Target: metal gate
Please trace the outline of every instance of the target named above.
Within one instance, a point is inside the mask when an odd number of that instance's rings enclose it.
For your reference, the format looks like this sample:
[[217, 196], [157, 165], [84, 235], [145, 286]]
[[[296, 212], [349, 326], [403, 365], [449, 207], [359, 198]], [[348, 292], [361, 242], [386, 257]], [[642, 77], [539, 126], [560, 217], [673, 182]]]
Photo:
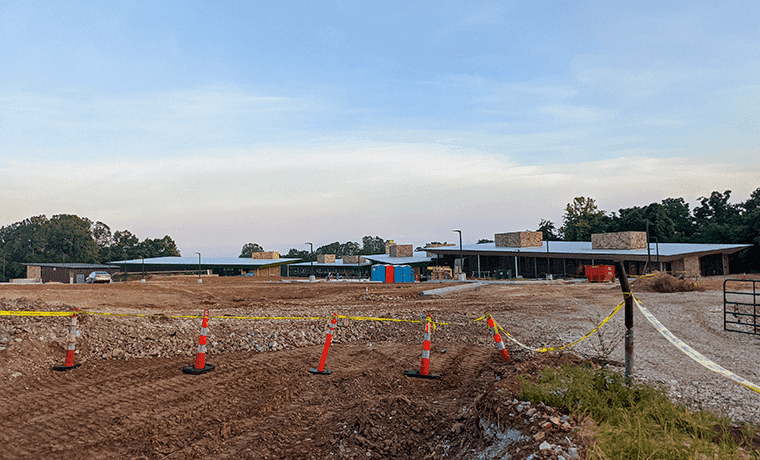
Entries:
[[758, 290], [758, 280], [735, 280], [729, 279], [724, 281], [723, 287], [724, 301], [724, 330], [728, 331], [745, 333], [760, 336], [760, 293]]

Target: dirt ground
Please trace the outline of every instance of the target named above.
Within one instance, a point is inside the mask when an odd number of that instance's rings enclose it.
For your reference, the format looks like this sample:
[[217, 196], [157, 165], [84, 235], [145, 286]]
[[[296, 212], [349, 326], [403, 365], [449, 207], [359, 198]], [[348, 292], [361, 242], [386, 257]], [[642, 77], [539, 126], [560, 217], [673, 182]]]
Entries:
[[[507, 341], [513, 359], [505, 364], [498, 354], [484, 321], [472, 322], [489, 311], [507, 331], [529, 346], [553, 346], [577, 339], [611, 311], [622, 299], [619, 285], [552, 282], [488, 285], [442, 296], [422, 297], [419, 292], [446, 286], [435, 283], [414, 284], [263, 282], [241, 277], [207, 278], [199, 285], [194, 278], [169, 278], [104, 285], [0, 285], [0, 310], [71, 311], [75, 306], [84, 311], [164, 315], [151, 317], [79, 315], [78, 369], [54, 373], [50, 366], [63, 363], [70, 317], [0, 317], [0, 441], [4, 447], [0, 458], [127, 458], [162, 459], [199, 458], [303, 459], [346, 458], [528, 458], [584, 458], [584, 446], [578, 434], [581, 423], [550, 407], [533, 407], [518, 400], [519, 374], [536, 375], [544, 366], [602, 357], [614, 365], [622, 362], [622, 312], [605, 329], [573, 349], [573, 354], [535, 354]], [[643, 293], [636, 295], [673, 333], [716, 362], [755, 383], [760, 383], [760, 339], [722, 331], [722, 278], [699, 280], [706, 291], [669, 294]], [[758, 422], [760, 395], [695, 364], [664, 340], [636, 313], [635, 378], [667, 386], [673, 400], [723, 413], [736, 420]], [[433, 332], [430, 373], [441, 376], [440, 381], [405, 378], [404, 369], [419, 369], [423, 328], [421, 323], [340, 319], [326, 363], [331, 375], [311, 375], [306, 370], [318, 364], [326, 331], [327, 320], [294, 320], [210, 319], [207, 361], [217, 369], [201, 376], [184, 375], [180, 368], [194, 362], [201, 320], [171, 315], [198, 315], [206, 308], [214, 316], [351, 316], [419, 320], [424, 313], [443, 323]]]

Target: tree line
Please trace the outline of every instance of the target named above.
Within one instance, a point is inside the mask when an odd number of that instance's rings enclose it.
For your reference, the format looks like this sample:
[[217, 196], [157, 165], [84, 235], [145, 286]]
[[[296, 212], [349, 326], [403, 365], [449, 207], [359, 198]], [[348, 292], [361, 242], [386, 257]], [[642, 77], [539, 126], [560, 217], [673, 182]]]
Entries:
[[[285, 254], [281, 257], [288, 258], [297, 258], [307, 261], [316, 261], [317, 254], [334, 254], [339, 258], [348, 255], [362, 255], [385, 254], [385, 246], [388, 241], [378, 236], [364, 236], [361, 243], [350, 241], [343, 243], [337, 241], [326, 245], [320, 246], [312, 253], [311, 248], [305, 249], [292, 248]], [[239, 258], [251, 258], [253, 252], [264, 252], [264, 248], [255, 243], [247, 243], [242, 248]]]
[[698, 197], [699, 204], [692, 209], [683, 198], [669, 198], [643, 206], [636, 206], [609, 213], [598, 208], [594, 199], [589, 197], [577, 197], [566, 206], [561, 227], [557, 228], [553, 222], [541, 218], [538, 229], [542, 232], [545, 240], [590, 241], [593, 233], [632, 231], [649, 231], [650, 242], [669, 243], [747, 244], [754, 245], [737, 255], [736, 261], [746, 270], [760, 270], [760, 187], [743, 202], [731, 203], [731, 189], [723, 192], [713, 191], [709, 197]]
[[103, 264], [118, 260], [172, 256], [179, 256], [180, 252], [174, 240], [167, 235], [162, 238], [140, 240], [128, 230], [111, 231], [110, 227], [102, 222], [93, 222], [89, 219], [68, 214], [60, 214], [48, 218], [44, 215], [32, 217], [0, 228], [0, 262], [3, 270], [0, 274], [0, 280], [6, 283], [9, 279], [26, 277], [26, 267], [21, 263], [99, 263]]

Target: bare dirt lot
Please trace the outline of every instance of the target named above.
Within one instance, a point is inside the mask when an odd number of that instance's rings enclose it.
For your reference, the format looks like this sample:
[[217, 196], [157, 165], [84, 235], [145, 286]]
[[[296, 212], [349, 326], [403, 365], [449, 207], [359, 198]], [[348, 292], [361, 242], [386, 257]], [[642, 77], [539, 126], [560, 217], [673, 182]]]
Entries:
[[[623, 314], [619, 313], [603, 330], [565, 354], [529, 354], [507, 341], [513, 360], [505, 364], [497, 353], [484, 321], [472, 321], [490, 311], [508, 332], [531, 347], [567, 344], [590, 330], [621, 301], [620, 285], [552, 282], [490, 285], [443, 296], [422, 297], [419, 292], [444, 286], [439, 284], [311, 283], [264, 282], [238, 277], [206, 279], [199, 285], [194, 278], [155, 279], [111, 285], [0, 285], [0, 310], [71, 311], [75, 306], [84, 311], [164, 315], [151, 317], [80, 315], [76, 358], [81, 367], [65, 372], [52, 372], [51, 365], [63, 363], [70, 317], [0, 316], [0, 441], [4, 445], [0, 458], [472, 458], [534, 458], [583, 457], [584, 449], [576, 428], [581, 424], [550, 407], [530, 407], [516, 400], [519, 374], [536, 374], [542, 367], [592, 357], [622, 364]], [[665, 385], [674, 401], [723, 413], [738, 421], [760, 422], [760, 395], [709, 371], [682, 354], [654, 330], [639, 312], [635, 312], [635, 378]], [[760, 339], [723, 331], [721, 278], [700, 281], [707, 291], [666, 294], [635, 293], [654, 315], [675, 334], [710, 359], [755, 383], [760, 383]], [[423, 327], [421, 323], [340, 319], [326, 365], [333, 373], [324, 377], [305, 372], [319, 363], [327, 320], [294, 320], [210, 319], [207, 361], [217, 369], [201, 376], [184, 375], [180, 368], [194, 362], [201, 320], [171, 315], [199, 315], [206, 308], [214, 316], [364, 316], [416, 320], [424, 313], [449, 324], [437, 326], [432, 339], [431, 372], [442, 377], [439, 381], [405, 378], [404, 369], [419, 369]]]

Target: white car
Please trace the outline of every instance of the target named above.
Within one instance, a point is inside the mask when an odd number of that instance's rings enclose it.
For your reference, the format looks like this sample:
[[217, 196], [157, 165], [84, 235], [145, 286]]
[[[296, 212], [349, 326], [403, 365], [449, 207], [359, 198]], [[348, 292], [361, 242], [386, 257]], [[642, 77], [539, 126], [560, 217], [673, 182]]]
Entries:
[[102, 271], [94, 271], [89, 274], [85, 280], [86, 283], [111, 283], [112, 279], [111, 280], [111, 276], [108, 272]]

